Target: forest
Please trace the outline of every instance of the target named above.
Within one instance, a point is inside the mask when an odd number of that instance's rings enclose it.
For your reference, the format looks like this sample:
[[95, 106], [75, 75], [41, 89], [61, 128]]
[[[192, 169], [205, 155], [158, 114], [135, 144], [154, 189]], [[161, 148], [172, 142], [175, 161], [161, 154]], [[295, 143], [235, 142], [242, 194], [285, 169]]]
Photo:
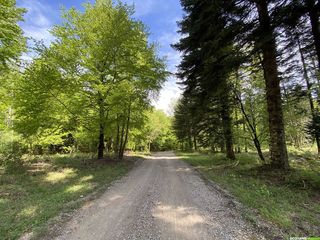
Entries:
[[[7, 24], [1, 25], [1, 77], [2, 81], [1, 92], [1, 144], [2, 162], [7, 164], [19, 162], [23, 154], [66, 153], [77, 152], [96, 153], [98, 159], [103, 159], [106, 154], [121, 160], [127, 148], [144, 151], [168, 149], [172, 149], [176, 138], [169, 132], [171, 119], [163, 113], [152, 108], [151, 101], [158, 93], [168, 74], [164, 59], [158, 57], [156, 44], [148, 43], [148, 34], [143, 22], [132, 20], [133, 9], [121, 3], [113, 8], [111, 1], [97, 3], [94, 7], [90, 4], [85, 5], [85, 13], [74, 9], [62, 12], [63, 23], [52, 28], [51, 33], [56, 40], [49, 46], [25, 38], [17, 22], [23, 19], [24, 9], [15, 7], [15, 1], [5, 1], [2, 10], [1, 19]], [[33, 56], [33, 61], [24, 61], [20, 56], [26, 52]]]
[[[320, 178], [319, 172], [320, 134], [320, 32], [319, 25], [320, 1], [307, 0], [275, 1], [260, 0], [252, 1], [241, 0], [227, 1], [195, 1], [182, 0], [181, 4], [185, 13], [183, 19], [178, 23], [181, 39], [172, 46], [181, 53], [182, 57], [177, 74], [183, 93], [174, 110], [173, 130], [179, 142], [180, 155], [188, 162], [200, 170], [204, 175], [232, 193], [240, 202], [258, 211], [261, 216], [280, 227], [286, 234], [285, 240], [295, 236], [310, 236], [319, 237], [319, 200]], [[258, 223], [257, 218], [249, 214], [252, 221]], [[269, 235], [268, 239], [277, 239]]]
[[[227, 158], [236, 159], [235, 153], [246, 152], [250, 149], [256, 151], [262, 163], [276, 169], [289, 169], [288, 148], [298, 149], [309, 148], [320, 153], [319, 82], [320, 59], [319, 4], [314, 1], [230, 1], [227, 5], [226, 1], [181, 1], [186, 15], [179, 25], [183, 38], [172, 46], [182, 52], [183, 59], [179, 66], [178, 76], [185, 92], [175, 108], [174, 121], [174, 130], [179, 140], [181, 148], [185, 150], [210, 149], [214, 152], [225, 152]], [[270, 150], [267, 156], [262, 152], [266, 149]]]
[[[174, 151], [177, 156], [197, 169], [207, 178], [213, 180], [229, 191], [246, 206], [257, 210], [258, 214], [289, 236], [320, 235], [320, 206], [319, 202], [320, 178], [320, 0], [180, 0], [184, 16], [177, 22], [180, 39], [170, 46], [182, 55], [176, 73], [169, 71], [166, 58], [160, 55], [158, 43], [150, 41], [149, 28], [134, 16], [135, 6], [109, 0], [98, 0], [93, 3], [85, 3], [82, 10], [74, 8], [61, 10], [61, 22], [49, 29], [54, 40], [49, 44], [26, 37], [20, 25], [27, 10], [18, 6], [15, 0], [0, 0], [0, 216], [0, 239], [16, 239], [32, 230], [37, 238], [45, 233], [48, 220], [69, 209], [77, 209], [78, 200], [128, 173], [138, 159], [159, 151]], [[153, 103], [167, 80], [174, 75], [183, 94], [172, 105], [172, 116], [156, 108]], [[250, 215], [251, 221], [257, 221]]]

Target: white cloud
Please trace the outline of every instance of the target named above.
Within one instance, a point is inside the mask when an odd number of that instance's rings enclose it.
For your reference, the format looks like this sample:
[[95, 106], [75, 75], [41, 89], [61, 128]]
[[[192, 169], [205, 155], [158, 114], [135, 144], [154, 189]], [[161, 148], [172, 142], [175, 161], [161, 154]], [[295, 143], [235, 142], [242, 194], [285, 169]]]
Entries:
[[53, 24], [53, 20], [56, 16], [52, 14], [60, 14], [52, 10], [50, 6], [42, 2], [35, 0], [18, 0], [18, 6], [21, 7], [26, 8], [27, 12], [24, 17], [25, 21], [20, 24], [24, 32], [27, 37], [32, 38], [38, 41], [43, 41], [48, 46], [54, 39], [52, 35], [51, 35], [49, 31]]
[[182, 92], [179, 88], [180, 87], [176, 84], [176, 80], [173, 76], [164, 84], [163, 88], [160, 93], [159, 97], [155, 102], [154, 100], [153, 104], [157, 109], [162, 110], [169, 115], [173, 115], [173, 105], [179, 98]]
[[49, 31], [49, 28], [37, 28], [33, 26], [28, 26], [30, 27], [24, 28], [25, 37], [26, 36], [36, 40], [37, 41], [43, 41], [46, 46], [50, 45], [50, 44], [54, 39], [54, 38]]

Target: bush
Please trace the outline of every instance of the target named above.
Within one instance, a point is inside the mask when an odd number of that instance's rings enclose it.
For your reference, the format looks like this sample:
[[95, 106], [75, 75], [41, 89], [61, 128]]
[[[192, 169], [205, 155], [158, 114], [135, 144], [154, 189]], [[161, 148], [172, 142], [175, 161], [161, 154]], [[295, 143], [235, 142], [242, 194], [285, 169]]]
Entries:
[[6, 165], [4, 166], [11, 165], [21, 165], [22, 163], [22, 155], [26, 152], [26, 148], [23, 145], [19, 136], [13, 133], [9, 132], [4, 132], [1, 134], [0, 145], [0, 165]]

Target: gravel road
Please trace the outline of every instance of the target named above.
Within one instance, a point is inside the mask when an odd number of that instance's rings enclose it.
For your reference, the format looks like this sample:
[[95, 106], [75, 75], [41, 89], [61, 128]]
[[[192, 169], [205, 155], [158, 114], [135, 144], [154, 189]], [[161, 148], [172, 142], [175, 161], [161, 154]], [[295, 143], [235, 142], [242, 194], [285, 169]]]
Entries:
[[264, 239], [264, 237], [258, 234], [240, 215], [232, 206], [229, 199], [212, 187], [206, 184], [196, 172], [187, 164], [180, 160], [171, 152], [165, 152], [155, 154], [135, 167], [128, 175], [115, 183], [98, 199], [88, 203], [75, 213], [71, 221], [65, 224], [64, 228], [56, 239], [74, 240], [83, 239], [105, 240], [128, 239], [188, 239], [192, 240], [201, 239], [207, 240], [212, 239], [228, 239], [232, 240], [251, 239]]

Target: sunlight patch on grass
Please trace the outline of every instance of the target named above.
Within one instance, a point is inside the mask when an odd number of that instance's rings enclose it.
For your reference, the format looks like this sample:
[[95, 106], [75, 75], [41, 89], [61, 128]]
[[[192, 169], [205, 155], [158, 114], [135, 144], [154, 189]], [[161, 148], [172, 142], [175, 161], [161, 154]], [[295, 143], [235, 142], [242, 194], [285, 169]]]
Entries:
[[78, 154], [76, 155], [56, 155], [31, 157], [24, 161], [24, 169], [28, 171], [6, 171], [0, 172], [0, 239], [19, 239], [22, 233], [33, 231], [36, 236], [44, 232], [47, 227], [48, 220], [53, 218], [63, 211], [67, 211], [79, 206], [77, 202], [80, 196], [86, 196], [96, 189], [102, 187], [126, 173], [131, 165], [129, 162], [125, 162], [112, 165], [102, 165], [91, 162], [90, 167], [86, 164], [85, 160], [89, 159], [87, 154]]
[[54, 184], [64, 180], [68, 178], [71, 178], [76, 176], [75, 170], [71, 168], [66, 168], [61, 171], [50, 172], [46, 175], [45, 180], [46, 181], [51, 183]]
[[31, 206], [24, 208], [18, 215], [18, 216], [25, 217], [30, 217], [34, 216], [37, 212], [38, 208], [37, 206]]
[[89, 176], [85, 176], [80, 179], [80, 182], [86, 182], [92, 180], [93, 180], [93, 175], [87, 175]]
[[9, 201], [9, 199], [5, 198], [0, 198], [0, 206], [3, 205], [7, 204]]
[[90, 185], [86, 184], [76, 184], [78, 185], [74, 185], [67, 188], [66, 191], [68, 193], [75, 193], [81, 191], [85, 189], [90, 188]]

